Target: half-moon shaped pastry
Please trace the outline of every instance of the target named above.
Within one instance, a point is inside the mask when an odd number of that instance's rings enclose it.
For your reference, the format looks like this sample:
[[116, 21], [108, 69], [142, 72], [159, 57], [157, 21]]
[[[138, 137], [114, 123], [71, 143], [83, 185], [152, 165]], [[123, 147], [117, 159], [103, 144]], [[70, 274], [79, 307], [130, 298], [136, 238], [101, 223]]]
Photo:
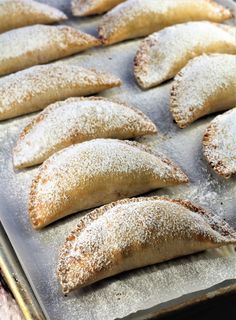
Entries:
[[215, 22], [221, 22], [232, 17], [231, 12], [215, 2], [207, 0], [152, 0], [129, 0], [122, 3], [110, 11], [104, 16], [98, 29], [99, 37], [104, 44], [107, 45], [119, 42], [123, 40], [145, 36], [168, 26], [184, 22], [191, 21], [207, 20]]
[[201, 208], [193, 205], [190, 201], [182, 200], [176, 200], [154, 197], [127, 199], [116, 202], [102, 207], [93, 211], [82, 218], [76, 228], [67, 238], [59, 256], [58, 275], [64, 294], [125, 271], [166, 261], [174, 258], [191, 254], [208, 249], [236, 243], [236, 232], [224, 221]]
[[8, 119], [14, 117], [43, 109], [51, 103], [73, 96], [84, 96], [94, 94], [107, 89], [121, 85], [121, 81], [117, 78], [109, 74], [90, 69], [86, 69], [79, 66], [60, 63], [46, 65], [35, 66], [0, 79], [0, 120]]
[[80, 0], [72, 0], [71, 4], [72, 8], [72, 12], [74, 16], [86, 16], [98, 14], [101, 14], [109, 10], [122, 2], [126, 1], [124, 0], [86, 0], [88, 1]]
[[221, 175], [225, 178], [229, 178], [236, 173], [236, 108], [227, 112], [222, 115], [217, 116], [210, 124], [207, 129], [204, 136], [203, 141], [203, 152], [207, 160], [217, 174]]
[[55, 154], [43, 163], [33, 181], [31, 187], [29, 199], [29, 214], [32, 224], [35, 229], [39, 229], [61, 218], [76, 212], [102, 205], [113, 201], [147, 192], [154, 189], [188, 182], [188, 178], [173, 162], [161, 155], [151, 153], [149, 149], [142, 145], [135, 142], [107, 139], [97, 139], [71, 146]]
[[23, 168], [41, 163], [54, 153], [75, 143], [79, 143], [97, 138], [107, 138], [126, 139], [138, 137], [143, 135], [156, 133], [156, 127], [152, 121], [139, 110], [120, 103], [116, 102], [100, 97], [92, 97], [88, 98], [72, 98], [51, 105], [35, 117], [29, 125], [22, 132], [13, 153], [14, 165], [17, 168]]
[[67, 16], [62, 12], [57, 9], [47, 5], [39, 3], [39, 2], [31, 0], [0, 0], [0, 32], [3, 32], [28, 25], [39, 24], [48, 24], [68, 19]]
[[186, 127], [193, 122], [203, 116], [212, 113], [232, 108], [236, 106], [236, 55], [219, 54], [209, 55], [210, 56], [204, 55], [196, 58], [190, 61], [185, 68], [182, 69], [175, 79], [172, 87], [171, 94], [170, 109], [174, 119], [179, 127], [182, 128]]
[[159, 32], [153, 34], [143, 40], [137, 52], [134, 62], [134, 71], [135, 77], [139, 85], [145, 89], [153, 87], [163, 82], [172, 78], [187, 64], [189, 60], [204, 53], [223, 53], [236, 54], [236, 47], [235, 36], [231, 35], [232, 30], [231, 27], [223, 26], [204, 21], [200, 22], [191, 22], [169, 27]]
[[95, 38], [87, 34], [68, 26], [57, 26], [35, 25], [33, 26], [25, 27], [9, 31], [0, 35], [0, 75], [8, 74], [37, 64], [41, 64], [45, 63], [68, 56], [95, 46], [99, 45], [99, 41]]

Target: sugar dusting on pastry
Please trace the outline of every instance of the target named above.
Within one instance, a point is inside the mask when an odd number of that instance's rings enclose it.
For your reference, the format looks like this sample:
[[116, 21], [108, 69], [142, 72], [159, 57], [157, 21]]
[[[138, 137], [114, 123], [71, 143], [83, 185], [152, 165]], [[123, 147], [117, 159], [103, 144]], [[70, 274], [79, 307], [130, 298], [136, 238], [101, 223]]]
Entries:
[[[88, 282], [96, 278], [99, 272], [111, 269], [118, 263], [121, 256], [125, 259], [131, 254], [135, 254], [135, 250], [140, 250], [140, 255], [147, 246], [153, 247], [157, 255], [161, 252], [161, 248], [165, 247], [169, 241], [178, 241], [180, 240], [189, 241], [200, 238], [206, 240], [206, 247], [214, 247], [236, 242], [236, 233], [223, 221], [186, 201], [171, 200], [163, 198], [154, 197], [152, 198], [142, 198], [122, 200], [118, 202], [105, 206], [94, 211], [82, 218], [76, 229], [69, 235], [60, 255], [58, 273], [62, 286], [66, 293], [77, 286], [82, 286]], [[144, 261], [141, 257], [139, 261]]]
[[76, 29], [74, 29], [68, 26], [57, 26], [37, 25], [29, 26], [9, 31], [0, 35], [1, 58], [1, 62], [8, 59], [18, 57], [28, 52], [36, 50], [42, 51], [50, 47], [53, 53], [57, 49], [64, 50], [73, 44], [84, 45], [89, 44], [89, 41], [95, 41], [95, 38]]
[[18, 71], [37, 64], [42, 64], [80, 52], [100, 44], [100, 41], [94, 37], [69, 26], [58, 26], [34, 25], [8, 31], [0, 35], [0, 45], [1, 49], [0, 64], [0, 75], [3, 75]]
[[[54, 216], [58, 218], [62, 215], [70, 214], [73, 207], [73, 212], [79, 211], [106, 203], [107, 198], [117, 199], [124, 198], [124, 191], [127, 196], [139, 194], [141, 189], [143, 193], [158, 187], [188, 182], [187, 176], [176, 166], [169, 160], [162, 155], [157, 155], [153, 154], [145, 147], [135, 142], [110, 139], [97, 139], [71, 146], [51, 156], [40, 168], [38, 173], [32, 183], [29, 201], [29, 212], [32, 222], [35, 227], [50, 223]], [[100, 191], [99, 203], [93, 203], [93, 192], [97, 197]], [[127, 179], [127, 186], [121, 186], [119, 181], [122, 181]], [[99, 184], [103, 191], [97, 190]], [[82, 196], [81, 202], [78, 193]], [[62, 205], [66, 208], [62, 211]], [[143, 184], [140, 183], [142, 178]]]
[[[0, 79], [0, 119], [5, 119], [5, 112], [15, 116], [26, 113], [39, 110], [46, 106], [44, 101], [54, 102], [56, 100], [62, 100], [71, 96], [71, 89], [78, 95], [87, 95], [87, 92], [91, 93], [95, 93], [104, 89], [119, 86], [121, 82], [118, 78], [107, 73], [99, 72], [95, 70], [86, 69], [79, 66], [59, 63], [45, 65], [35, 66]], [[29, 111], [24, 104], [32, 104]]]
[[[90, 224], [81, 232], [71, 248], [68, 254], [79, 258], [82, 250], [80, 252], [80, 244], [82, 248], [87, 247], [92, 255], [98, 250], [104, 251], [106, 247], [110, 251], [117, 247], [125, 249], [130, 242], [133, 241], [144, 245], [151, 237], [157, 240], [160, 238], [164, 239], [175, 238], [177, 239], [189, 237], [189, 241], [195, 232], [208, 236], [211, 241], [221, 242], [223, 237], [215, 231], [210, 232], [211, 228], [201, 215], [186, 208], [176, 203], [170, 201], [162, 200], [157, 201], [148, 199], [135, 202], [129, 202], [122, 204], [118, 204], [107, 211], [101, 216]], [[213, 223], [213, 219], [209, 220]]]
[[122, 104], [104, 98], [94, 97], [89, 98], [71, 98], [62, 102], [58, 102], [50, 106], [37, 116], [33, 120], [24, 130], [21, 135], [14, 150], [14, 164], [18, 167], [36, 164], [41, 162], [57, 151], [74, 143], [77, 143], [96, 138], [119, 138], [123, 139], [132, 138], [146, 134], [156, 133], [156, 126], [140, 111]]
[[87, 1], [81, 0], [72, 0], [71, 3], [71, 7], [73, 15], [78, 16], [84, 16], [98, 14], [105, 12], [114, 7], [125, 0], [85, 0]]
[[[66, 15], [62, 12], [54, 7], [44, 4], [37, 2], [39, 1], [23, 0], [1, 0], [1, 9], [0, 16], [3, 17], [10, 14], [13, 16], [8, 19], [14, 19], [14, 12], [17, 17], [22, 18], [24, 17], [29, 19], [27, 20], [31, 20], [35, 19], [36, 21], [41, 20], [41, 22], [54, 22], [67, 19]], [[12, 21], [17, 25], [19, 21]], [[25, 21], [26, 25], [28, 21]], [[1, 31], [1, 25], [0, 28]]]
[[236, 46], [234, 37], [223, 29], [210, 22], [202, 21], [204, 22], [193, 22], [185, 23], [169, 27], [159, 32], [153, 34], [143, 40], [137, 53], [135, 59], [134, 73], [138, 82], [142, 87], [147, 88], [158, 85], [158, 84], [171, 78], [192, 58], [204, 53], [219, 52], [232, 53], [233, 49], [236, 54]]
[[[172, 0], [129, 0], [122, 3], [107, 13], [103, 18], [99, 27], [99, 35], [104, 44], [116, 42], [116, 35], [119, 40], [142, 36], [143, 28], [140, 29], [140, 18], [148, 20], [144, 22], [146, 30], [149, 22], [151, 30], [153, 27], [150, 23], [156, 24], [156, 28], [151, 32], [159, 30], [171, 24], [173, 19], [169, 17], [168, 11], [173, 10], [181, 11], [185, 6], [193, 6], [192, 17], [191, 15], [192, 20], [201, 20], [204, 18], [200, 15], [198, 16], [199, 7], [201, 12], [203, 6], [205, 13], [205, 18], [216, 22], [220, 22], [231, 17], [232, 16], [229, 10], [212, 1], [204, 0], [197, 0], [198, 4], [196, 6], [196, 1], [184, 0], [178, 0], [180, 1]], [[137, 20], [137, 29], [132, 32], [127, 28], [126, 32], [121, 29], [124, 28], [131, 22], [135, 23]], [[181, 13], [178, 14], [179, 22], [187, 21], [186, 16], [181, 18]], [[159, 16], [161, 22], [156, 21], [152, 21], [152, 16]], [[115, 41], [111, 38], [114, 36]], [[196, 18], [195, 15], [195, 9], [196, 11]], [[124, 33], [122, 37], [122, 32]]]
[[44, 4], [37, 2], [39, 1], [25, 0], [0, 0], [0, 33], [4, 32], [21, 27], [29, 25], [34, 25], [39, 23], [44, 24], [48, 24], [60, 21], [66, 20], [67, 16], [62, 12], [54, 7]]
[[[189, 62], [189, 63], [176, 77], [172, 89], [172, 96], [170, 108], [174, 118], [180, 127], [185, 127], [196, 119], [198, 114], [201, 113], [204, 115], [218, 110], [218, 108], [222, 106], [216, 106], [214, 111], [214, 105], [212, 106], [208, 99], [217, 94], [217, 91], [221, 90], [227, 92], [228, 88], [233, 87], [236, 89], [236, 76], [235, 78], [236, 71], [235, 56], [233, 55], [219, 54], [209, 55], [210, 56], [204, 55], [196, 58]], [[232, 107], [223, 101], [221, 103], [224, 108], [225, 104], [225, 109]]]
[[[94, 140], [71, 146], [53, 155], [39, 168], [39, 180], [36, 186], [37, 193], [36, 198], [32, 199], [33, 202], [42, 201], [56, 204], [58, 199], [65, 194], [65, 191], [75, 184], [89, 182], [94, 175], [110, 173], [117, 174], [124, 172], [132, 174], [136, 172], [136, 174], [140, 171], [146, 171], [153, 175], [157, 175], [162, 179], [167, 180], [173, 177], [181, 181], [186, 181], [186, 177], [181, 170], [173, 166], [173, 163], [165, 161], [163, 156], [158, 157], [145, 151], [145, 147], [137, 143], [129, 141], [122, 141], [110, 139], [94, 139]], [[65, 179], [61, 179], [64, 175]]]
[[234, 109], [216, 117], [210, 124], [207, 129], [203, 141], [203, 151], [205, 156], [215, 171], [226, 178], [230, 178], [234, 174], [236, 173], [236, 148], [235, 150], [236, 142], [236, 107]]

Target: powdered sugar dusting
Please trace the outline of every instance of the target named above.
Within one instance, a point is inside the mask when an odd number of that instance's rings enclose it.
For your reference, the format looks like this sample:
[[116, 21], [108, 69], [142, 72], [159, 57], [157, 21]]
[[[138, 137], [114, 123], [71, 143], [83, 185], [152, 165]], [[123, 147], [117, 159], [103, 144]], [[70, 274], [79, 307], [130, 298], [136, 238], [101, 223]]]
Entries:
[[236, 148], [235, 150], [236, 142], [236, 108], [227, 112], [222, 115], [217, 116], [210, 124], [206, 132], [203, 143], [204, 153], [211, 165], [216, 171], [218, 173], [228, 178], [232, 176], [236, 171]]
[[[223, 29], [212, 23], [204, 21], [205, 22], [191, 22], [169, 27], [157, 33], [154, 33], [143, 41], [136, 55], [135, 62], [135, 75], [139, 84], [145, 88], [148, 88], [156, 85], [175, 76], [180, 69], [185, 66], [190, 59], [203, 53], [212, 53], [216, 52], [231, 53], [236, 53], [236, 45], [234, 37]], [[191, 81], [195, 81], [194, 76]]]
[[96, 205], [106, 203], [106, 196], [111, 201], [145, 192], [159, 187], [187, 182], [188, 180], [184, 173], [170, 161], [166, 159], [161, 155], [157, 156], [145, 151], [145, 147], [134, 142], [122, 141], [110, 139], [97, 139], [71, 146], [57, 153], [44, 162], [32, 184], [30, 198], [30, 212], [33, 223], [38, 224], [39, 220], [50, 221], [50, 217], [56, 213], [56, 218], [60, 217], [60, 213], [64, 216], [71, 213], [92, 207]]
[[96, 71], [97, 70], [86, 69], [79, 66], [59, 63], [51, 64], [33, 67], [17, 73], [0, 79], [0, 120], [35, 111], [39, 110], [45, 107], [49, 104], [58, 100], [62, 100], [72, 95], [75, 96], [81, 96], [96, 93], [105, 89], [120, 85], [121, 81], [117, 78], [109, 74]]
[[33, 65], [45, 63], [74, 54], [95, 46], [99, 45], [99, 41], [90, 35], [68, 26], [57, 26], [35, 25], [16, 29], [4, 33], [0, 35], [0, 45], [1, 49], [0, 62], [0, 74], [2, 75], [24, 69]]
[[[136, 174], [148, 171], [153, 177], [156, 175], [161, 178], [167, 180], [177, 174], [177, 178], [182, 179], [183, 175], [181, 171], [174, 172], [173, 166], [162, 161], [164, 160], [144, 151], [141, 147], [137, 148], [135, 144], [109, 139], [96, 139], [72, 146], [52, 156], [49, 160], [48, 164], [45, 163], [46, 172], [41, 172], [41, 174], [47, 176], [51, 182], [42, 185], [42, 189], [37, 190], [43, 195], [53, 195], [58, 192], [61, 195], [61, 192], [69, 183], [76, 184], [76, 180], [80, 183], [100, 173], [106, 174], [111, 173], [115, 174], [125, 172], [129, 173], [136, 172]], [[67, 180], [61, 181], [63, 173], [67, 173]], [[42, 180], [45, 178], [42, 175]], [[38, 187], [41, 188], [40, 184]]]
[[[65, 291], [70, 290], [77, 286], [83, 286], [88, 281], [95, 279], [100, 271], [108, 270], [119, 265], [118, 272], [124, 270], [122, 263], [125, 263], [124, 259], [132, 255], [134, 259], [139, 254], [139, 265], [153, 259], [146, 257], [146, 260], [141, 257], [143, 252], [147, 247], [152, 248], [155, 252], [156, 262], [164, 260], [165, 255], [162, 248], [166, 248], [173, 245], [173, 241], [179, 241], [183, 240], [189, 242], [201, 238], [208, 241], [202, 246], [200, 242], [198, 249], [191, 247], [196, 251], [208, 248], [212, 246], [218, 246], [230, 243], [236, 242], [236, 234], [226, 226], [226, 233], [224, 234], [222, 229], [214, 229], [215, 225], [221, 225], [221, 219], [216, 220], [212, 217], [192, 210], [177, 202], [173, 202], [169, 200], [157, 198], [139, 198], [119, 202], [112, 207], [106, 206], [91, 213], [91, 222], [86, 216], [81, 222], [76, 230], [72, 232], [67, 241], [61, 255], [61, 260], [59, 263], [59, 276]], [[73, 269], [70, 271], [71, 258], [76, 258], [76, 263], [73, 259]], [[184, 247], [181, 254], [186, 254]], [[175, 256], [178, 250], [176, 248], [176, 252], [172, 253]], [[132, 266], [135, 267], [135, 259]]]
[[52, 154], [74, 143], [77, 143], [96, 138], [114, 138], [125, 139], [132, 138], [146, 134], [156, 132], [156, 127], [144, 114], [136, 109], [131, 108], [123, 104], [114, 102], [104, 98], [93, 98], [70, 98], [63, 102], [58, 102], [45, 109], [42, 113], [35, 117], [29, 126], [23, 131], [14, 151], [14, 163], [16, 166], [33, 165], [42, 162]]
[[53, 47], [58, 47], [58, 49], [62, 49], [67, 47], [65, 33], [64, 31], [72, 29], [73, 28], [62, 26], [54, 26], [38, 25], [33, 26], [21, 28], [1, 34], [0, 38], [1, 56], [1, 64], [5, 60], [18, 57], [28, 52], [32, 52], [38, 50], [42, 51], [46, 48]]
[[[174, 118], [180, 127], [184, 127], [203, 115], [229, 108], [235, 106], [236, 98], [229, 96], [230, 92], [236, 91], [236, 71], [235, 56], [233, 55], [214, 54], [209, 56], [204, 55], [193, 59], [176, 77], [172, 89], [172, 93], [171, 110]], [[219, 91], [222, 92], [220, 100], [210, 102], [209, 100], [216, 95]], [[232, 87], [232, 91], [228, 89]], [[224, 97], [225, 101], [222, 101]]]
[[147, 198], [147, 200], [116, 205], [83, 229], [74, 243], [69, 255], [78, 256], [82, 253], [76, 250], [82, 245], [84, 251], [91, 254], [96, 253], [90, 251], [112, 251], [117, 248], [124, 249], [132, 243], [146, 244], [151, 239], [158, 242], [161, 239], [165, 241], [172, 239], [192, 239], [193, 235], [199, 234], [207, 236], [213, 241], [218, 242], [222, 242], [222, 237], [207, 224], [203, 217], [197, 213], [191, 211], [183, 206], [169, 201], [161, 200], [152, 200]]
[[1, 0], [0, 5], [0, 20], [1, 22], [0, 27], [0, 31], [6, 31], [15, 28], [30, 24], [45, 23], [50, 23], [67, 19], [66, 15], [62, 12], [55, 8], [44, 4], [39, 3], [38, 1], [26, 0]]
[[72, 8], [72, 13], [76, 16], [83, 16], [97, 14], [107, 11], [120, 3], [126, 1], [124, 0], [85, 0], [87, 1], [81, 0], [72, 0], [71, 4]]
[[[191, 12], [191, 20], [208, 20], [216, 22], [220, 22], [231, 17], [231, 12], [213, 1], [201, 0], [196, 1], [194, 0], [164, 0], [166, 1], [158, 0], [129, 0], [117, 6], [105, 15], [99, 27], [99, 37], [106, 43], [111, 43], [120, 41], [126, 39], [143, 36], [159, 30], [169, 25], [188, 21], [187, 12]], [[173, 11], [179, 11], [179, 15], [174, 15]], [[145, 24], [141, 23], [139, 19], [145, 20]], [[131, 30], [131, 26], [135, 26], [135, 28]]]

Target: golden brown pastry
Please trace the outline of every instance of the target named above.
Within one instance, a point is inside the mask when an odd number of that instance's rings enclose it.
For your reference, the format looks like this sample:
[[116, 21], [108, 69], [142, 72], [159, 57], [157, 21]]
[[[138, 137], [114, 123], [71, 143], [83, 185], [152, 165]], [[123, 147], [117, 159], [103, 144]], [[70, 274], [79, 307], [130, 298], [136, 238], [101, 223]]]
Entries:
[[144, 146], [135, 142], [110, 139], [96, 139], [89, 141], [74, 145], [58, 152], [45, 161], [39, 170], [32, 183], [29, 198], [29, 214], [32, 224], [35, 229], [39, 229], [61, 218], [76, 212], [102, 205], [113, 201], [147, 192], [154, 189], [188, 182], [187, 176], [172, 162], [162, 155], [152, 153]]
[[235, 29], [234, 30], [234, 37], [231, 33], [233, 28], [227, 26], [214, 24], [214, 23], [203, 21], [205, 22], [191, 22], [169, 27], [151, 35], [142, 41], [135, 58], [134, 65], [134, 71], [135, 77], [140, 87], [147, 89], [158, 85], [163, 82], [172, 78], [187, 64], [189, 60], [204, 53], [227, 53], [236, 54]]
[[121, 82], [118, 78], [106, 73], [84, 68], [74, 65], [59, 63], [53, 64], [35, 66], [28, 69], [0, 79], [0, 120], [8, 119], [14, 117], [43, 109], [51, 103], [73, 96], [84, 96], [94, 94], [113, 87], [119, 86]]
[[87, 34], [68, 26], [57, 26], [35, 25], [33, 26], [25, 27], [6, 32], [0, 35], [0, 75], [8, 74], [38, 64], [42, 64], [71, 55], [95, 46], [99, 45], [99, 41], [95, 38]]
[[22, 132], [13, 153], [14, 164], [16, 168], [22, 168], [35, 165], [41, 163], [54, 153], [73, 144], [97, 138], [107, 138], [126, 139], [138, 137], [143, 135], [156, 133], [156, 127], [152, 121], [139, 110], [123, 104], [101, 97], [91, 97], [87, 98], [71, 98], [51, 105], [35, 117]]
[[126, 1], [124, 0], [86, 0], [88, 1], [80, 0], [72, 0], [71, 4], [72, 6], [72, 12], [74, 16], [86, 16], [104, 13], [122, 2]]
[[58, 269], [58, 276], [64, 293], [83, 287], [103, 279], [125, 271], [166, 261], [174, 258], [191, 254], [208, 249], [236, 243], [236, 232], [224, 221], [210, 213], [186, 200], [174, 200], [156, 197], [148, 197], [122, 200], [102, 207], [93, 211], [82, 218], [76, 228], [69, 235], [60, 253]]
[[170, 109], [174, 119], [179, 127], [182, 128], [186, 127], [193, 122], [203, 116], [212, 113], [232, 108], [236, 106], [236, 55], [218, 54], [208, 55], [202, 55], [190, 61], [181, 71], [176, 77], [172, 86], [171, 95]]
[[208, 20], [214, 22], [221, 22], [232, 17], [231, 12], [215, 2], [211, 0], [162, 0], [128, 0], [114, 8], [104, 16], [98, 30], [101, 41], [106, 45], [116, 43], [125, 40], [145, 36], [168, 26], [189, 21], [193, 21]]
[[28, 25], [39, 24], [48, 24], [68, 19], [67, 16], [62, 12], [57, 9], [47, 5], [39, 3], [39, 2], [31, 0], [0, 0], [0, 32], [3, 32]]
[[206, 131], [203, 140], [203, 152], [207, 160], [217, 174], [221, 175], [225, 178], [229, 178], [236, 173], [236, 108], [235, 108], [223, 114], [218, 116], [211, 122]]

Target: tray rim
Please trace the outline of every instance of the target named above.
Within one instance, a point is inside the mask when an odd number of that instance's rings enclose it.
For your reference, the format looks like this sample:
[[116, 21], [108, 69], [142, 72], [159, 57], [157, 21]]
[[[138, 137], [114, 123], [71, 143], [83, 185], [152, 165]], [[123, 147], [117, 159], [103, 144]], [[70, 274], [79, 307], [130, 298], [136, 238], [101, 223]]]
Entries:
[[0, 267], [2, 274], [14, 297], [16, 301], [26, 320], [46, 320], [40, 305], [35, 296], [32, 288], [29, 283], [27, 278], [17, 257], [16, 253], [13, 247], [1, 222], [0, 223]]

